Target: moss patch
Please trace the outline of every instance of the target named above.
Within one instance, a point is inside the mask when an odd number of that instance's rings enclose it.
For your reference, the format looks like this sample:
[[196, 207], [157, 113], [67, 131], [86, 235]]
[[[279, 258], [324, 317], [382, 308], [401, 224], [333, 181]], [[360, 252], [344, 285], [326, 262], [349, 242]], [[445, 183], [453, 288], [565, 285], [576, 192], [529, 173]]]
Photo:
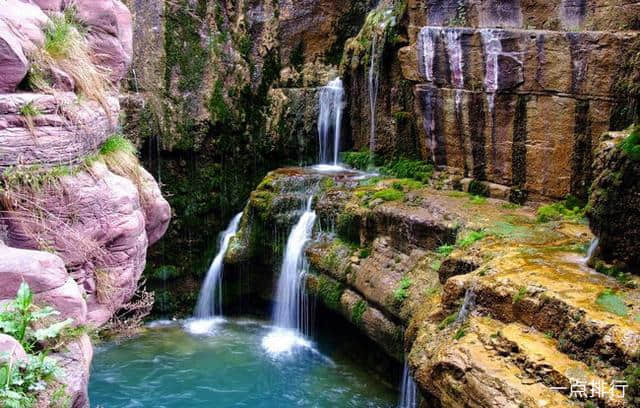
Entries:
[[367, 303], [363, 300], [359, 300], [355, 305], [352, 310], [352, 322], [357, 325], [359, 325], [362, 323], [362, 319], [365, 312], [367, 308]]
[[609, 312], [623, 317], [627, 316], [629, 312], [628, 308], [622, 298], [612, 290], [608, 289], [600, 293], [597, 298], [596, 302], [600, 307]]

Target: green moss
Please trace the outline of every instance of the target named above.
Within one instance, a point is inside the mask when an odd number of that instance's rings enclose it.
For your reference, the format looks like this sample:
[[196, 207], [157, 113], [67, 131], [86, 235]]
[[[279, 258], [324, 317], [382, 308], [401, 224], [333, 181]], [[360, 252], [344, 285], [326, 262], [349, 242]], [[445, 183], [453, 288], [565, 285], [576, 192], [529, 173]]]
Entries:
[[217, 124], [224, 125], [229, 123], [232, 119], [232, 114], [229, 108], [229, 106], [224, 97], [224, 90], [223, 83], [219, 78], [215, 84], [212, 94], [209, 100], [209, 109], [212, 124]]
[[477, 205], [481, 205], [486, 204], [487, 200], [487, 198], [483, 196], [477, 195], [473, 195], [475, 196], [470, 197], [470, 200], [471, 204]]
[[340, 299], [344, 290], [343, 285], [338, 282], [323, 275], [318, 276], [317, 289], [317, 294], [323, 301], [326, 306], [334, 310], [339, 310], [340, 306]]
[[153, 278], [163, 281], [165, 281], [179, 277], [180, 275], [179, 269], [172, 265], [163, 265], [154, 269], [152, 274]]
[[438, 330], [443, 330], [447, 327], [455, 322], [458, 316], [458, 312], [455, 312], [444, 318], [440, 324], [438, 326]]
[[405, 190], [409, 191], [419, 189], [423, 187], [424, 186], [422, 182], [412, 179], [400, 179], [393, 182], [392, 185], [393, 188], [400, 191], [405, 191]]
[[597, 261], [595, 265], [595, 270], [601, 273], [615, 278], [620, 284], [631, 287], [634, 287], [634, 282], [631, 274], [620, 270], [618, 267], [608, 265], [601, 261]]
[[399, 158], [386, 163], [380, 170], [382, 174], [403, 179], [413, 179], [422, 182], [428, 182], [432, 177], [434, 169], [433, 165], [420, 160], [417, 160], [405, 158]]
[[467, 328], [463, 326], [464, 327], [460, 327], [454, 334], [453, 339], [455, 340], [459, 340], [464, 337], [467, 333], [467, 331], [466, 333]]
[[369, 248], [361, 248], [358, 253], [358, 257], [361, 259], [365, 259], [369, 257], [371, 254], [371, 249]]
[[373, 194], [373, 198], [376, 199], [381, 199], [384, 201], [393, 201], [402, 200], [404, 197], [404, 192], [393, 189], [385, 189], [376, 192]]
[[625, 302], [620, 296], [613, 291], [609, 289], [607, 289], [598, 294], [596, 301], [598, 305], [608, 312], [624, 317], [628, 315], [629, 312]]
[[301, 71], [305, 61], [305, 46], [304, 41], [300, 41], [296, 47], [292, 51], [290, 57], [290, 65], [294, 67], [297, 71]]
[[327, 177], [322, 180], [322, 186], [324, 190], [329, 190], [333, 188], [336, 184], [334, 178], [330, 177]]
[[362, 321], [362, 318], [367, 308], [367, 304], [364, 300], [360, 299], [355, 305], [352, 310], [352, 322], [357, 325], [360, 325]]
[[517, 304], [523, 300], [527, 293], [527, 288], [523, 287], [522, 289], [521, 287], [517, 293], [513, 295], [512, 302], [514, 305]]
[[356, 243], [360, 243], [360, 217], [350, 212], [344, 212], [338, 215], [337, 222], [336, 231], [340, 237], [350, 242]]
[[412, 286], [412, 281], [409, 277], [405, 276], [399, 283], [398, 287], [393, 292], [394, 301], [398, 304], [402, 303], [408, 296], [408, 289]]
[[620, 148], [625, 152], [630, 159], [636, 161], [640, 161], [640, 127], [636, 127], [620, 144]]
[[484, 231], [471, 231], [463, 237], [462, 238], [458, 240], [457, 245], [462, 248], [466, 248], [472, 245], [476, 242], [486, 237], [487, 233]]

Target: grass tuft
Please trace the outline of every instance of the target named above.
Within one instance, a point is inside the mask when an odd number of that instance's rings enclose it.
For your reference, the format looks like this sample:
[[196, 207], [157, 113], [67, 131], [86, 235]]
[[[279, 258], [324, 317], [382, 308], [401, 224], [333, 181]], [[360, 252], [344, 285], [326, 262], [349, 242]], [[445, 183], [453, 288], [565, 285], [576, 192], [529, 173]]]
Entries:
[[384, 201], [395, 201], [400, 200], [404, 198], [404, 192], [396, 190], [397, 189], [386, 189], [375, 192], [373, 195], [373, 199], [381, 199]]
[[397, 288], [393, 291], [394, 300], [398, 303], [402, 303], [408, 296], [407, 290], [411, 287], [412, 281], [410, 278], [405, 276], [400, 282]]

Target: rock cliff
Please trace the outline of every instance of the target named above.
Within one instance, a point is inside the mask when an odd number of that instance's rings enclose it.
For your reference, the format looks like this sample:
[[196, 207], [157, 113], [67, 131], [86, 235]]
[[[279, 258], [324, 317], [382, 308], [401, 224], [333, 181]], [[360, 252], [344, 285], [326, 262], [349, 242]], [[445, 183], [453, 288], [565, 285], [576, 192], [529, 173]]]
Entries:
[[[20, 282], [27, 282], [34, 293], [36, 303], [50, 305], [59, 311], [62, 319], [71, 318], [77, 328], [99, 328], [114, 316], [136, 294], [146, 259], [147, 248], [165, 234], [171, 215], [171, 210], [154, 178], [141, 167], [130, 145], [119, 133], [119, 84], [128, 72], [132, 59], [132, 21], [128, 8], [118, 0], [84, 1], [28, 1], [6, 0], [0, 9], [0, 177], [2, 184], [0, 190], [0, 279], [3, 283], [0, 300], [14, 298]], [[88, 406], [87, 386], [92, 350], [89, 337], [85, 334], [67, 344], [66, 351], [52, 354], [65, 371], [62, 381], [74, 407]], [[48, 406], [46, 392], [37, 403]]]

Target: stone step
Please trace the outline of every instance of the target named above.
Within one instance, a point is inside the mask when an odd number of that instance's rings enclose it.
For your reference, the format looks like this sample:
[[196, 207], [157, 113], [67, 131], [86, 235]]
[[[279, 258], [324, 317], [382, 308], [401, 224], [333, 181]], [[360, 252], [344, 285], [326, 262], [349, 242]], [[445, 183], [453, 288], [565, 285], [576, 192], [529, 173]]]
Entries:
[[541, 253], [530, 248], [526, 251], [515, 251], [495, 258], [475, 272], [450, 278], [443, 288], [443, 303], [447, 309], [455, 310], [467, 291], [472, 291], [475, 299], [474, 309], [476, 313], [492, 317], [503, 322], [519, 322], [558, 339], [557, 349], [592, 366], [615, 373], [623, 369], [634, 360], [640, 345], [640, 300], [636, 291], [622, 286], [614, 279], [598, 273], [583, 265], [580, 257], [561, 252]]
[[571, 407], [579, 405], [560, 392], [549, 387], [536, 377], [535, 372], [531, 374], [522, 368], [523, 364], [517, 361], [513, 347], [506, 348], [501, 343], [499, 334], [504, 325], [487, 317], [470, 317], [464, 325], [454, 324], [441, 330], [434, 324], [424, 324], [418, 332], [409, 356], [409, 362], [418, 385], [426, 394], [434, 395], [444, 407]]

